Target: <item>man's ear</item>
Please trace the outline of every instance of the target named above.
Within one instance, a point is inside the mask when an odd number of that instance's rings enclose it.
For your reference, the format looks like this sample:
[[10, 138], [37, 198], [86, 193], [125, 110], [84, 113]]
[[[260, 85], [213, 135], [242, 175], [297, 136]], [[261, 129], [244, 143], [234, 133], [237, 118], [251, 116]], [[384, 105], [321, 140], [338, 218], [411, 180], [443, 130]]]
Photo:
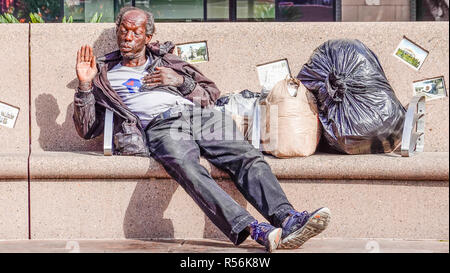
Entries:
[[145, 45], [146, 43], [146, 45], [149, 44], [152, 38], [152, 35], [146, 35]]

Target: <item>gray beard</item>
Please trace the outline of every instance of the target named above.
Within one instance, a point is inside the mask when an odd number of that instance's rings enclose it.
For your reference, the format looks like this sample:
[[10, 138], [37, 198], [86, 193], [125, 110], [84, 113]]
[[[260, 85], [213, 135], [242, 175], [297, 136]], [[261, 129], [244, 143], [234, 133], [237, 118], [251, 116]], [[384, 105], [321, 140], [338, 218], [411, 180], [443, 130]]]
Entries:
[[127, 53], [122, 53], [120, 50], [120, 55], [121, 55], [123, 59], [129, 60], [133, 60], [138, 59], [143, 55], [145, 56], [145, 50], [141, 53], [143, 54], [139, 53], [135, 53], [131, 54]]

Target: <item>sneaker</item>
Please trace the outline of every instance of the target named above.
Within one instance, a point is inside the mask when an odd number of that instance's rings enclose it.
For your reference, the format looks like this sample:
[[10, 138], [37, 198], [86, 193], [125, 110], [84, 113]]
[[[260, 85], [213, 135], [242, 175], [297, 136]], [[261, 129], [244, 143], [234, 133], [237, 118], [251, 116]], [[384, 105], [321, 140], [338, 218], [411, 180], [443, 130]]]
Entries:
[[290, 249], [298, 248], [311, 238], [319, 234], [326, 229], [330, 220], [330, 216], [331, 214], [329, 208], [324, 207], [317, 210], [310, 214], [307, 211], [299, 212], [293, 210], [289, 212], [290, 216], [286, 219], [283, 226], [282, 239], [279, 248]]
[[276, 228], [271, 225], [267, 223], [259, 223], [255, 221], [251, 223], [251, 238], [257, 242], [265, 247], [266, 251], [271, 252], [278, 248], [281, 241], [282, 229], [280, 228]]

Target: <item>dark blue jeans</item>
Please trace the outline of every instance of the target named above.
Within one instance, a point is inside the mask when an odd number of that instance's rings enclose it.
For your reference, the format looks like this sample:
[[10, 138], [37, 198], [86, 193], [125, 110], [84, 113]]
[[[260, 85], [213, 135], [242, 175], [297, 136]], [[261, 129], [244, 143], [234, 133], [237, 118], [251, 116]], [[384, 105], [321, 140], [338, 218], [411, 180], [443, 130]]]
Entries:
[[240, 192], [272, 225], [279, 227], [292, 208], [270, 167], [264, 159], [262, 153], [247, 142], [237, 128], [235, 123], [230, 116], [213, 109], [202, 109], [198, 107], [179, 105], [153, 119], [145, 129], [148, 140], [148, 146], [152, 157], [163, 165], [165, 169], [185, 190], [194, 200], [211, 220], [235, 245], [239, 245], [249, 236], [249, 232], [246, 228], [255, 219], [223, 190], [213, 179], [207, 169], [200, 164], [200, 154], [212, 164], [228, 173]]

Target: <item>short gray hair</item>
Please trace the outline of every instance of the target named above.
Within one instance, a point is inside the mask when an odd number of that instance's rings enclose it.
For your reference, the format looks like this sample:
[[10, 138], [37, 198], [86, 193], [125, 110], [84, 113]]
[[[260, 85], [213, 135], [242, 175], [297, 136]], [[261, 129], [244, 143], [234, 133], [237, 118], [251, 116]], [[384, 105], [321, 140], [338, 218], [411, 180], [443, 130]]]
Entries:
[[115, 22], [116, 26], [116, 29], [118, 29], [126, 12], [134, 10], [136, 10], [144, 13], [147, 19], [146, 30], [146, 35], [153, 35], [155, 31], [154, 18], [153, 14], [150, 12], [136, 7], [130, 6], [126, 6], [121, 9], [118, 14]]

